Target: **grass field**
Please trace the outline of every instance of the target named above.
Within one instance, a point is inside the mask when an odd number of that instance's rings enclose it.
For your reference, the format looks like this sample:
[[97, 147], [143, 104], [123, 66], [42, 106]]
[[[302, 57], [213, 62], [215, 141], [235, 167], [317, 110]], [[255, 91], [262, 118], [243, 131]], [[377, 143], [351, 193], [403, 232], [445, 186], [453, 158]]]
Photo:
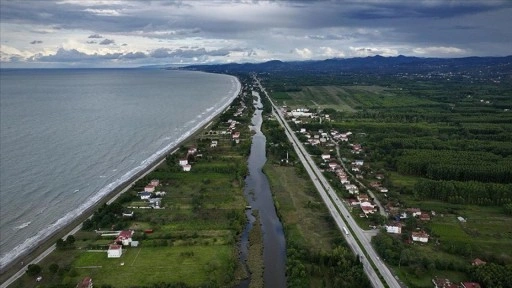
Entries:
[[78, 275], [68, 279], [69, 283], [77, 283], [85, 276], [93, 277], [95, 285], [111, 284], [115, 287], [129, 287], [136, 283], [143, 285], [160, 282], [181, 282], [191, 285], [198, 285], [206, 283], [222, 283], [224, 273], [230, 269], [230, 264], [233, 260], [233, 249], [227, 245], [217, 246], [184, 246], [161, 248], [134, 248], [124, 249], [122, 258], [107, 258], [106, 253], [85, 252], [72, 264]]
[[332, 242], [339, 237], [340, 233], [334, 226], [325, 220], [330, 217], [325, 205], [319, 198], [317, 192], [308, 179], [304, 179], [297, 176], [294, 167], [281, 166], [266, 164], [264, 170], [269, 180], [279, 214], [280, 214], [287, 230], [287, 236], [292, 241], [306, 245], [314, 250], [326, 251], [332, 249]]

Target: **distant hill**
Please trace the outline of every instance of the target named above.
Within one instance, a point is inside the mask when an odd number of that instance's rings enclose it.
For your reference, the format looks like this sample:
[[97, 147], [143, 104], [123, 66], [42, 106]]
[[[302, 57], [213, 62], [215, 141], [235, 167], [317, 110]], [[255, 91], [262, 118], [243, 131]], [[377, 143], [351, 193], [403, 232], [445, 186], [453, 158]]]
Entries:
[[344, 59], [336, 58], [317, 61], [298, 61], [286, 62], [275, 60], [262, 63], [246, 63], [240, 64], [236, 63], [212, 65], [197, 65], [182, 67], [178, 69], [208, 71], [206, 72], [226, 73], [257, 72], [255, 73], [270, 72], [279, 73], [297, 71], [321, 73], [358, 73], [381, 74], [410, 73], [423, 73], [427, 72], [442, 73], [459, 73], [463, 72], [473, 74], [484, 73], [512, 75], [512, 56], [500, 57], [476, 57], [454, 58], [432, 58], [410, 57], [401, 55], [394, 57], [387, 57], [377, 56], [357, 58], [350, 58]]

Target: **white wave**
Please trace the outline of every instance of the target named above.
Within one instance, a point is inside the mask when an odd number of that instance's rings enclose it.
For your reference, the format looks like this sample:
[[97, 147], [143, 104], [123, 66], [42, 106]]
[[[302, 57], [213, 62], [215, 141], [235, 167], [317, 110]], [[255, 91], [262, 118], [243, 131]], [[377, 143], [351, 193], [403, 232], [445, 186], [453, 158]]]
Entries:
[[[56, 231], [64, 227], [83, 213], [87, 209], [95, 204], [120, 185], [125, 182], [157, 160], [161, 156], [170, 151], [181, 142], [187, 138], [225, 109], [238, 95], [241, 89], [241, 85], [236, 77], [230, 75], [234, 80], [237, 88], [228, 100], [217, 107], [214, 112], [210, 114], [185, 133], [152, 155], [147, 159], [141, 162], [141, 164], [132, 169], [122, 176], [104, 187], [77, 208], [69, 212], [61, 218], [47, 227], [41, 230], [33, 236], [27, 239], [22, 243], [4, 255], [0, 259], [0, 269], [2, 269], [11, 262], [18, 256], [30, 250], [43, 240], [50, 236]], [[195, 124], [195, 120], [189, 124]], [[27, 222], [29, 224], [23, 223], [28, 226], [31, 223]]]
[[19, 230], [24, 228], [30, 225], [31, 223], [31, 221], [27, 221], [29, 222], [26, 222], [18, 226], [14, 227], [14, 230]]

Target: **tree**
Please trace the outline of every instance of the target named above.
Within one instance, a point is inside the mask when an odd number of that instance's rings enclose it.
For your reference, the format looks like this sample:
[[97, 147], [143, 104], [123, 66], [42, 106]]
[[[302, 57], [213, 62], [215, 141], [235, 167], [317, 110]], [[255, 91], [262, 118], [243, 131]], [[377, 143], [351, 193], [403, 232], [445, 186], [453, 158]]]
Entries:
[[59, 250], [63, 250], [67, 248], [67, 244], [66, 241], [65, 241], [61, 238], [57, 240], [56, 244], [56, 248]]
[[66, 239], [66, 244], [69, 246], [73, 246], [73, 245], [75, 242], [75, 237], [73, 235], [69, 235]]
[[41, 271], [42, 270], [40, 266], [36, 264], [32, 264], [28, 265], [26, 273], [30, 276], [34, 276], [38, 275]]
[[49, 270], [51, 274], [53, 274], [57, 273], [59, 269], [59, 265], [55, 263], [53, 263], [49, 265], [48, 270]]

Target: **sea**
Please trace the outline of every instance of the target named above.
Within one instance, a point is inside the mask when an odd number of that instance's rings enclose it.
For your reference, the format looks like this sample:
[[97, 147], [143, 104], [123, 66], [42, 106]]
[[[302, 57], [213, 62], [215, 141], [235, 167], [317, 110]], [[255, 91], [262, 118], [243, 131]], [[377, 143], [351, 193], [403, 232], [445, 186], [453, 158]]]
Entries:
[[240, 82], [233, 76], [191, 71], [152, 69], [0, 69], [0, 270], [24, 253], [35, 247], [55, 231], [63, 227], [114, 189], [148, 166], [162, 155], [172, 150], [181, 142], [227, 107], [238, 94], [241, 88]]

